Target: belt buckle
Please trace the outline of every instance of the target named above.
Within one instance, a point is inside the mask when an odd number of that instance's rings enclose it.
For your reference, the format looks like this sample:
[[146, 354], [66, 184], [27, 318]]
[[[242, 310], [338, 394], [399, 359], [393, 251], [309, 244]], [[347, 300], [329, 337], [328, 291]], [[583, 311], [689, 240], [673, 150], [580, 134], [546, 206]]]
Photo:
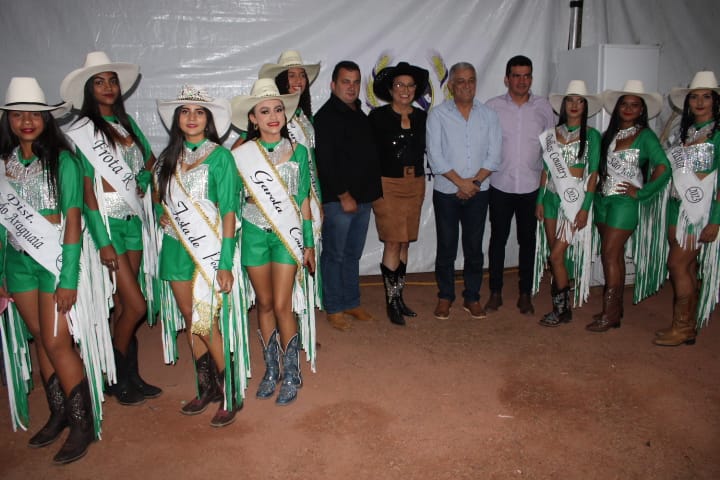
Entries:
[[404, 176], [415, 176], [415, 167], [413, 166], [404, 166]]

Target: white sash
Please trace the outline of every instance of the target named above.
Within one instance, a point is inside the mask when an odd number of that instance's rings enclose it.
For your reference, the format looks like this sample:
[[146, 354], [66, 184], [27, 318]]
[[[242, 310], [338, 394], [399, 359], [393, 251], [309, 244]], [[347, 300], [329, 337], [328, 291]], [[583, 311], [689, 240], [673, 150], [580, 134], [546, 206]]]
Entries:
[[[678, 193], [681, 203], [681, 210], [682, 214], [686, 215], [692, 224], [704, 226], [708, 221], [713, 198], [713, 194], [717, 175], [717, 171], [713, 171], [701, 180], [694, 172], [673, 168], [672, 174], [674, 187]], [[668, 152], [672, 158], [672, 167], [679, 163], [684, 165], [683, 159], [684, 153], [684, 147], [680, 146], [669, 150]]]
[[57, 226], [51, 223], [28, 203], [18, 195], [5, 176], [5, 162], [0, 160], [0, 222], [13, 237], [26, 253], [46, 269], [57, 277], [59, 277], [62, 261], [62, 244], [61, 233]]
[[209, 199], [193, 199], [186, 191], [179, 178], [180, 164], [175, 174], [170, 180], [168, 196], [164, 207], [178, 238], [197, 266], [199, 273], [193, 280], [193, 324], [212, 321], [222, 305], [220, 296], [213, 287], [215, 283], [215, 276], [219, 264], [222, 241], [220, 236], [221, 226], [221, 221], [217, 208]]
[[321, 205], [319, 191], [319, 180], [316, 176], [316, 167], [312, 153], [314, 148], [301, 122], [295, 116], [287, 126], [290, 137], [296, 143], [303, 145], [308, 151], [309, 172], [311, 184], [311, 195], [310, 202], [313, 224], [313, 230], [321, 231]]
[[560, 198], [561, 206], [567, 219], [572, 223], [575, 219], [582, 206], [585, 195], [582, 178], [578, 178], [573, 176], [569, 168], [563, 159], [558, 147], [555, 130], [554, 127], [542, 133], [539, 137], [543, 152], [543, 159], [550, 173], [550, 181], [554, 182], [557, 192]]
[[125, 161], [119, 149], [109, 144], [100, 131], [96, 132], [94, 125], [89, 119], [66, 133], [86, 157], [93, 166], [97, 175], [104, 179], [114, 189], [142, 220], [145, 225], [147, 218], [143, 206], [137, 194], [137, 187], [135, 175]]
[[288, 193], [286, 186], [275, 168], [266, 156], [264, 150], [256, 141], [245, 143], [233, 151], [233, 156], [238, 170], [245, 186], [256, 204], [300, 267], [303, 263], [303, 237], [300, 211], [294, 199]]

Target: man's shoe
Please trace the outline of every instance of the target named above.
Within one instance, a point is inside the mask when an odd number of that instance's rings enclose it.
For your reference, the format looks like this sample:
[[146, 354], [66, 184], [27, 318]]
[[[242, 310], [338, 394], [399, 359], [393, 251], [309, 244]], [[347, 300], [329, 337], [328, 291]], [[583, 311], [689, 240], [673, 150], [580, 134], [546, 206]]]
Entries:
[[463, 304], [463, 309], [470, 314], [473, 319], [483, 319], [487, 317], [486, 313], [482, 306], [481, 306], [479, 301], [471, 302], [465, 301]]
[[534, 314], [534, 307], [531, 300], [531, 295], [527, 293], [521, 293], [518, 300], [517, 305], [518, 308], [522, 314], [528, 314], [526, 313]]
[[502, 296], [500, 292], [491, 292], [490, 297], [484, 308], [485, 310], [489, 312], [493, 311], [497, 311], [503, 304]]
[[449, 300], [440, 298], [435, 309], [433, 314], [435, 318], [441, 320], [445, 320], [449, 318], [450, 309], [452, 302]]
[[360, 306], [350, 309], [344, 311], [344, 313], [353, 317], [359, 321], [371, 321], [375, 319], [369, 312], [361, 307]]
[[337, 313], [328, 313], [327, 318], [332, 327], [341, 331], [346, 331], [350, 329], [352, 325], [350, 321], [346, 319], [342, 311]]

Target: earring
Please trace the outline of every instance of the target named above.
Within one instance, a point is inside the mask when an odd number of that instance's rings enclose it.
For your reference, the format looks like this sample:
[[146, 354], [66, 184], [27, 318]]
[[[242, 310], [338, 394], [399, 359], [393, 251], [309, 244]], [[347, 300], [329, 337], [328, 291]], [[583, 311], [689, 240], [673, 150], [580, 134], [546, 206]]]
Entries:
[[253, 123], [253, 125], [252, 125], [254, 130], [258, 130], [258, 124]]

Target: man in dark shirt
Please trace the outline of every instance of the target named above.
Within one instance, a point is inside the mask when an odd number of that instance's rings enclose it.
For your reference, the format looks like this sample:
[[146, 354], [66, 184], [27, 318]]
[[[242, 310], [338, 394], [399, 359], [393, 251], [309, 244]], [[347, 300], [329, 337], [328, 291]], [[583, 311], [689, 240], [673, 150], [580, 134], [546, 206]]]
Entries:
[[320, 265], [323, 281], [324, 303], [329, 321], [336, 329], [347, 330], [351, 325], [345, 314], [360, 320], [371, 320], [373, 316], [360, 306], [359, 273], [359, 263], [365, 243], [371, 210], [371, 203], [382, 195], [379, 160], [369, 121], [361, 109], [361, 104], [358, 98], [361, 87], [360, 67], [354, 62], [342, 61], [333, 70], [331, 86], [332, 95], [315, 116], [316, 144], [316, 155], [323, 200], [324, 219], [322, 232], [323, 246]]

